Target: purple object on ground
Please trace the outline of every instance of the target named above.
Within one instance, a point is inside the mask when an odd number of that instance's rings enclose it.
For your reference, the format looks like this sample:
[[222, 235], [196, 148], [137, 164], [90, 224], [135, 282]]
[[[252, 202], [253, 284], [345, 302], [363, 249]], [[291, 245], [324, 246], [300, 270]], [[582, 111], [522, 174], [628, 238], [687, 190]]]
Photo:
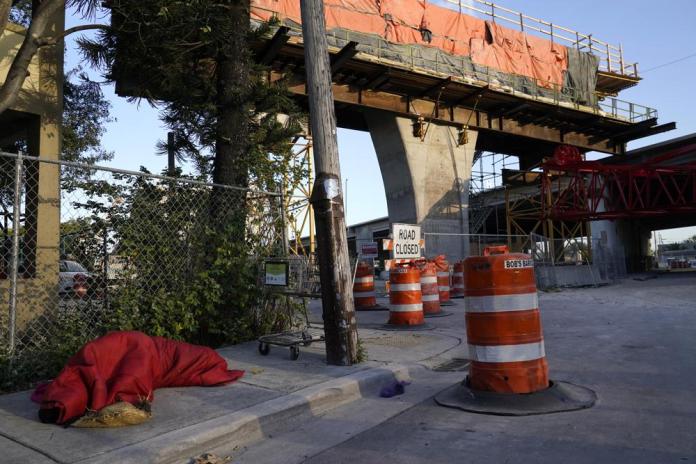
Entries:
[[403, 394], [405, 391], [405, 387], [411, 383], [407, 381], [397, 381], [389, 384], [383, 387], [380, 392], [380, 397], [387, 398], [391, 398], [391, 397]]

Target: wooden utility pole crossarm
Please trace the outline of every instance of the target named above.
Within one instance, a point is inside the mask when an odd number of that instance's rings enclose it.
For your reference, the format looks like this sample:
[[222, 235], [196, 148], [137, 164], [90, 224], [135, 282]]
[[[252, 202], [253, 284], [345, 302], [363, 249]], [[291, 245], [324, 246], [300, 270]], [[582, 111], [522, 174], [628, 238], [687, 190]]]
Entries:
[[314, 145], [314, 158], [316, 174], [311, 201], [316, 219], [324, 325], [326, 341], [327, 363], [335, 365], [351, 365], [357, 360], [357, 334], [347, 242], [336, 131], [336, 119], [332, 92], [331, 69], [325, 27], [323, 0], [300, 0], [301, 9], [305, 62], [310, 113], [310, 123]]

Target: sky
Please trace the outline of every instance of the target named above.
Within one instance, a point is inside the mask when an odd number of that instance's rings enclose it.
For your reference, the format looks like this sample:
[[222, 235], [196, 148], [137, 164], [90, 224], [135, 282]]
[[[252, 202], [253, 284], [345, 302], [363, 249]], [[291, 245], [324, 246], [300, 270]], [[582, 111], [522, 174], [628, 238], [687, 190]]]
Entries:
[[[626, 62], [638, 62], [643, 80], [639, 85], [621, 93], [619, 98], [658, 109], [660, 123], [676, 121], [677, 130], [630, 142], [629, 149], [637, 148], [672, 138], [696, 132], [696, 116], [693, 111], [696, 100], [696, 87], [693, 83], [696, 72], [696, 28], [692, 25], [696, 14], [696, 2], [692, 0], [666, 0], [662, 2], [651, 0], [587, 0], [580, 2], [549, 0], [500, 0], [498, 4], [553, 23], [586, 33], [609, 43], [622, 44]], [[131, 103], [115, 95], [112, 87], [106, 86], [104, 92], [113, 105], [112, 114], [117, 120], [109, 125], [103, 140], [104, 147], [115, 152], [115, 158], [109, 165], [125, 169], [137, 169], [142, 165], [157, 173], [166, 166], [166, 157], [154, 155], [157, 141], [166, 138], [166, 131], [158, 120], [158, 111], [144, 102], [139, 104]], [[388, 215], [380, 170], [369, 133], [339, 129], [338, 138], [342, 178], [347, 180], [347, 224], [357, 223]], [[661, 232], [665, 241], [681, 240], [696, 234], [696, 227]], [[73, 36], [66, 44], [66, 69], [78, 65], [81, 61], [75, 49]], [[79, 18], [68, 16], [67, 27], [84, 22]], [[688, 56], [690, 57], [669, 65], [661, 66]]]

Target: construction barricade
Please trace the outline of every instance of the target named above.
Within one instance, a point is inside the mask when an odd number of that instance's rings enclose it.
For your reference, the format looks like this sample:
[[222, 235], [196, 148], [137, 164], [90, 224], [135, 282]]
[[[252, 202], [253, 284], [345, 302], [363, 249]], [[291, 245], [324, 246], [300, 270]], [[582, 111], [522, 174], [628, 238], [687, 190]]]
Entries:
[[355, 309], [359, 311], [380, 310], [387, 309], [377, 304], [374, 280], [374, 270], [367, 262], [360, 261], [357, 266], [353, 287], [353, 293], [355, 305]]
[[473, 389], [509, 393], [531, 393], [548, 387], [548, 371], [545, 355], [534, 273], [532, 261], [529, 256], [520, 254], [507, 254], [507, 247], [486, 247], [483, 257], [468, 258], [465, 262], [466, 296], [465, 303], [467, 336], [471, 361], [470, 384]]
[[423, 306], [423, 312], [425, 317], [432, 315], [436, 315], [441, 313], [438, 284], [437, 269], [433, 263], [424, 262], [419, 266], [420, 270], [420, 281]]
[[454, 264], [453, 268], [452, 281], [450, 296], [452, 299], [457, 298], [463, 298], [465, 293], [464, 276], [464, 265], [463, 261]]
[[415, 266], [410, 264], [408, 265], [401, 265], [390, 270], [390, 302], [389, 309], [390, 311], [388, 324], [394, 326], [416, 326], [424, 324], [424, 318], [420, 279], [420, 270]]
[[449, 306], [453, 304], [450, 299], [450, 273], [449, 264], [444, 255], [440, 255], [430, 261], [437, 267], [437, 275], [440, 305], [443, 306]]
[[466, 329], [470, 362], [469, 374], [465, 383], [447, 390], [434, 398], [438, 404], [471, 412], [504, 415], [527, 415], [576, 410], [590, 407], [596, 402], [596, 394], [591, 390], [577, 385], [549, 380], [534, 273], [533, 262], [530, 256], [518, 253], [509, 254], [507, 246], [495, 246], [484, 249], [484, 256], [467, 258], [464, 262]]

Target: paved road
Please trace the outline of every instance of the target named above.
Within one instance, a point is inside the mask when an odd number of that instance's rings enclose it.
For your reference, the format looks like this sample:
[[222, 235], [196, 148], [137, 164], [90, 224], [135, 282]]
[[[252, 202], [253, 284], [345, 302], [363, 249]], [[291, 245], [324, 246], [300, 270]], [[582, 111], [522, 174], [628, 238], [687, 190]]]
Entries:
[[646, 281], [629, 280], [620, 285], [593, 289], [582, 289], [543, 294], [540, 298], [551, 377], [575, 382], [593, 388], [599, 396], [598, 404], [590, 410], [541, 416], [511, 418], [470, 414], [437, 406], [431, 398], [337, 446], [308, 457], [304, 462], [312, 464], [367, 463], [407, 464], [412, 463], [655, 463], [696, 462], [696, 275], [674, 275]]

